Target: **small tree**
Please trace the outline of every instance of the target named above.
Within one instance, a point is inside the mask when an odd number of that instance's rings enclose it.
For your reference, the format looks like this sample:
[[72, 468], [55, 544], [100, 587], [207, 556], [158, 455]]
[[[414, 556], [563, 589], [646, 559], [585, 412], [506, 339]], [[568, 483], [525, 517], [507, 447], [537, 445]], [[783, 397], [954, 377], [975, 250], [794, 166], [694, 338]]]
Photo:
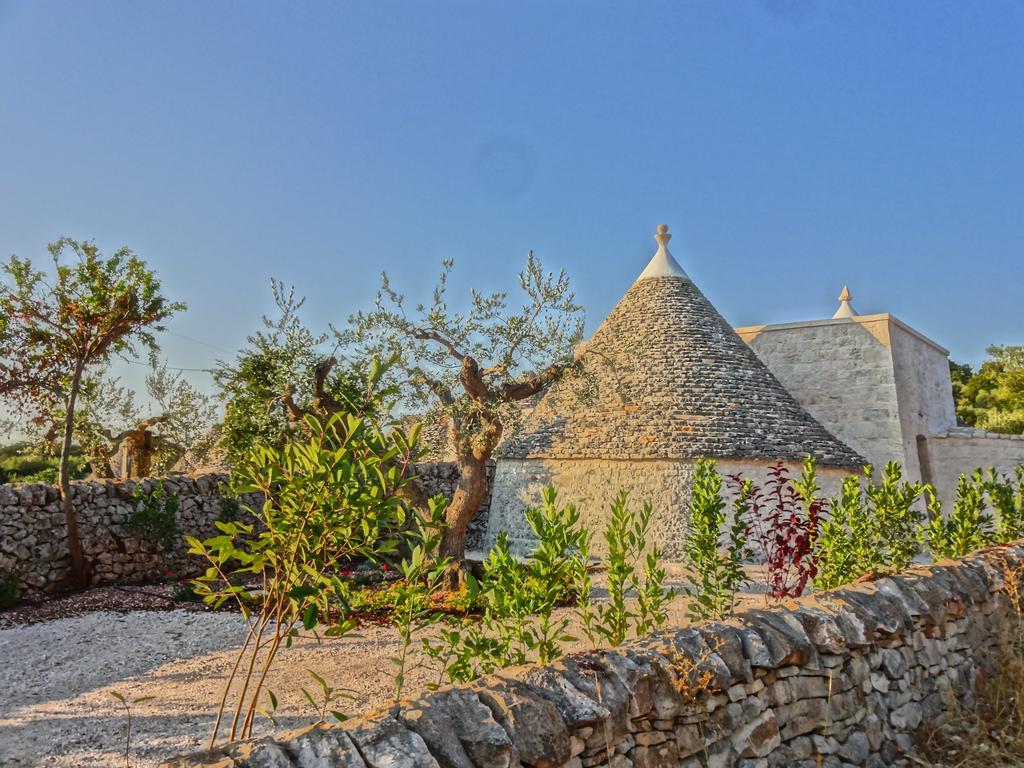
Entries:
[[285, 289], [283, 283], [272, 279], [271, 286], [277, 317], [262, 317], [263, 329], [249, 336], [246, 348], [240, 351], [232, 363], [219, 362], [213, 376], [226, 403], [220, 438], [225, 460], [233, 465], [243, 460], [253, 445], [279, 448], [292, 441], [307, 438], [304, 416], [311, 413], [322, 419], [341, 412], [382, 417], [388, 393], [374, 390], [374, 365], [355, 363], [340, 370], [336, 358], [325, 356], [323, 348], [328, 336], [312, 332], [298, 316], [306, 299], [296, 296], [294, 288]]
[[361, 359], [374, 355], [396, 360], [405, 401], [415, 410], [427, 410], [446, 421], [461, 477], [446, 512], [446, 528], [439, 555], [452, 560], [448, 586], [457, 585], [464, 565], [466, 529], [488, 493], [487, 464], [505, 433], [506, 424], [515, 421], [519, 403], [539, 394], [570, 372], [581, 370], [582, 352], [577, 349], [583, 330], [583, 309], [575, 302], [566, 273], [546, 273], [531, 252], [519, 281], [526, 300], [519, 311], [510, 310], [505, 292], [486, 295], [472, 290], [470, 305], [463, 313], [449, 308], [445, 291], [453, 262], [446, 259], [430, 305], [417, 304], [412, 318], [405, 312], [404, 297], [393, 290], [386, 274], [373, 311], [354, 314], [348, 330], [337, 332], [340, 345], [358, 348]]
[[[0, 284], [0, 397], [31, 418], [40, 419], [58, 407], [64, 412], [58, 478], [67, 528], [71, 566], [68, 579], [74, 587], [86, 584], [88, 572], [71, 497], [68, 463], [74, 436], [76, 403], [83, 383], [90, 370], [107, 364], [114, 354], [137, 354], [137, 347], [145, 347], [153, 356], [158, 348], [153, 333], [163, 329], [162, 322], [186, 307], [183, 303], [170, 302], [161, 294], [161, 286], [153, 271], [127, 248], [122, 248], [105, 259], [94, 244], [62, 238], [48, 247], [54, 263], [52, 275], [34, 268], [30, 260], [14, 256], [3, 266]], [[62, 262], [68, 250], [76, 260], [68, 265]]]

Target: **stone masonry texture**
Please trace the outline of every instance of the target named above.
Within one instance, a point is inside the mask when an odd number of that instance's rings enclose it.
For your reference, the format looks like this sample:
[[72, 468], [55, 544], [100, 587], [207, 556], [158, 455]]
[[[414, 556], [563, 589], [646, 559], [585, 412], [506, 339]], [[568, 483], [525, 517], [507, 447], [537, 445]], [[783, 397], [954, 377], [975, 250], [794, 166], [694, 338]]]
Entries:
[[544, 396], [524, 420], [522, 435], [499, 449], [505, 458], [670, 459], [723, 458], [767, 461], [798, 460], [812, 454], [822, 466], [855, 467], [863, 463], [862, 457], [830, 433], [801, 406], [735, 332], [690, 279], [681, 277], [657, 277], [637, 280], [587, 343], [587, 367], [597, 383], [591, 402], [581, 402], [571, 386], [557, 387]]
[[[163, 579], [171, 572], [176, 577], [193, 577], [205, 570], [206, 562], [188, 554], [183, 538], [169, 552], [162, 551], [158, 544], [130, 534], [125, 527], [133, 509], [133, 491], [140, 482], [145, 493], [153, 492], [158, 480], [148, 479], [139, 481], [113, 482], [80, 481], [72, 484], [72, 493], [85, 553], [91, 565], [93, 583], [135, 583]], [[21, 598], [60, 592], [69, 567], [66, 528], [58, 487], [42, 484], [0, 484], [0, 571], [12, 574], [19, 580]], [[171, 477], [163, 479], [165, 493], [178, 497], [176, 520], [182, 537], [190, 535], [203, 539], [217, 534], [215, 523], [231, 513], [222, 498], [229, 477], [223, 474]], [[423, 492], [430, 497], [439, 493], [451, 498], [459, 474], [453, 463], [437, 462], [416, 465], [415, 474]], [[486, 509], [480, 510], [469, 536], [471, 543], [479, 542], [486, 526]], [[254, 494], [239, 500], [242, 505], [260, 505], [263, 497]]]
[[940, 725], [972, 705], [986, 677], [996, 672], [1000, 651], [1022, 619], [1010, 596], [1024, 566], [1024, 543], [1018, 542], [953, 561], [945, 561], [793, 601], [770, 609], [747, 610], [726, 621], [663, 630], [615, 649], [571, 654], [552, 663], [508, 669], [467, 686], [441, 689], [386, 711], [372, 712], [339, 725], [319, 725], [294, 733], [235, 744], [216, 751], [168, 761], [168, 768], [323, 768], [342, 765], [355, 768], [666, 768], [877, 767], [907, 764], [902, 756], [912, 752], [914, 732], [924, 723]]

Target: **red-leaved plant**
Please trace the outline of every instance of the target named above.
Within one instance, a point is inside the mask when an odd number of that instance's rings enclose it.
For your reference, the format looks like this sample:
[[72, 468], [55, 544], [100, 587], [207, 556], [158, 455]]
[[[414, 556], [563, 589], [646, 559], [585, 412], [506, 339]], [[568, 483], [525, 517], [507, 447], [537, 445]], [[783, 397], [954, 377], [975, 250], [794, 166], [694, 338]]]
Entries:
[[[818, 497], [819, 488], [815, 475], [815, 460], [809, 456], [804, 462], [800, 479], [792, 480], [784, 463], [778, 462], [768, 470], [769, 478], [763, 489], [755, 484], [749, 500], [749, 516], [748, 539], [760, 553], [765, 569], [766, 595], [770, 601], [800, 596], [817, 573], [814, 555], [814, 544], [822, 514], [826, 510], [827, 501]], [[738, 493], [744, 481], [740, 474], [728, 477], [732, 493]]]

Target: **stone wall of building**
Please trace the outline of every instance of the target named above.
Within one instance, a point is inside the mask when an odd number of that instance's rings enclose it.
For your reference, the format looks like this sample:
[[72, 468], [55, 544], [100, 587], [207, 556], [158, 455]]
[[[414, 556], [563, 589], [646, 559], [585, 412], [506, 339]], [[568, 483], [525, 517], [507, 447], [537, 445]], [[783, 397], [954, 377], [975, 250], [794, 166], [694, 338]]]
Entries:
[[215, 752], [171, 761], [168, 768], [317, 768], [328, 766], [351, 768], [616, 768], [820, 768], [910, 766], [904, 755], [914, 754], [914, 732], [923, 724], [939, 726], [973, 705], [979, 688], [998, 670], [1002, 650], [1020, 633], [1020, 606], [1011, 603], [1024, 563], [1024, 546], [1019, 542], [956, 561], [949, 561], [806, 598], [768, 610], [747, 610], [726, 621], [663, 630], [616, 649], [570, 654], [548, 665], [512, 668], [462, 687], [447, 688], [337, 725], [322, 725], [282, 736], [239, 743]]
[[[582, 524], [594, 533], [594, 555], [604, 555], [604, 541], [600, 534], [607, 522], [610, 506], [621, 490], [627, 491], [634, 509], [638, 511], [649, 501], [654, 508], [650, 540], [658, 543], [669, 561], [679, 561], [686, 545], [686, 511], [695, 469], [694, 462], [682, 460], [518, 459], [501, 459], [498, 463], [491, 494], [489, 523], [485, 543], [492, 544], [499, 531], [507, 532], [515, 552], [527, 554], [534, 543], [523, 513], [527, 507], [540, 505], [542, 488], [552, 485], [559, 490], [559, 504], [576, 504]], [[762, 485], [768, 478], [769, 464], [765, 462], [718, 460], [717, 470], [724, 475], [740, 474]], [[819, 468], [819, 481], [825, 495], [836, 495], [849, 470]], [[801, 467], [788, 464], [791, 474], [799, 474]]]
[[907, 461], [900, 419], [900, 405], [889, 332], [890, 318], [887, 314], [854, 318], [740, 328], [736, 331], [803, 407], [834, 434], [876, 466], [894, 460], [905, 465]]
[[[152, 493], [158, 480], [148, 479], [140, 481], [114, 482], [79, 481], [72, 484], [72, 494], [85, 553], [91, 564], [93, 584], [143, 582], [165, 578], [170, 571], [177, 577], [198, 575], [206, 567], [202, 561], [188, 556], [184, 540], [167, 552], [157, 544], [131, 534], [125, 527], [134, 507], [133, 492], [140, 482], [144, 493]], [[32, 597], [61, 591], [69, 567], [66, 528], [58, 487], [35, 483], [0, 485], [0, 570], [15, 575], [21, 586], [21, 597]], [[205, 538], [216, 534], [215, 521], [233, 513], [229, 501], [227, 508], [221, 495], [228, 478], [224, 473], [190, 477], [172, 477], [162, 480], [166, 494], [178, 497], [176, 520], [181, 534]], [[418, 465], [416, 471], [422, 489], [429, 497], [439, 493], [450, 498], [459, 476], [453, 463], [437, 462]], [[486, 505], [474, 523], [473, 534], [480, 541], [486, 521]], [[241, 504], [261, 504], [259, 495], [241, 499]]]
[[1012, 477], [1016, 466], [1024, 463], [1024, 436], [998, 434], [959, 426], [928, 438], [926, 442], [926, 461], [939, 498], [943, 501], [946, 510], [950, 510], [954, 501], [958, 477], [962, 473], [970, 473], [977, 469], [993, 468]]

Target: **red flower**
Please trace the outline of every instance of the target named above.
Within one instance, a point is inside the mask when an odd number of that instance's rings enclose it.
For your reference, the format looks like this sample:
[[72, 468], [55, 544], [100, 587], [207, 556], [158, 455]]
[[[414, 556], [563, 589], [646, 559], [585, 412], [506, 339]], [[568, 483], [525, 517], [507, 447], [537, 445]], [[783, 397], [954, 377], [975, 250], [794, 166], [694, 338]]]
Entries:
[[387, 563], [382, 563], [381, 565], [381, 569], [382, 571], [386, 571], [390, 568], [389, 567]]

